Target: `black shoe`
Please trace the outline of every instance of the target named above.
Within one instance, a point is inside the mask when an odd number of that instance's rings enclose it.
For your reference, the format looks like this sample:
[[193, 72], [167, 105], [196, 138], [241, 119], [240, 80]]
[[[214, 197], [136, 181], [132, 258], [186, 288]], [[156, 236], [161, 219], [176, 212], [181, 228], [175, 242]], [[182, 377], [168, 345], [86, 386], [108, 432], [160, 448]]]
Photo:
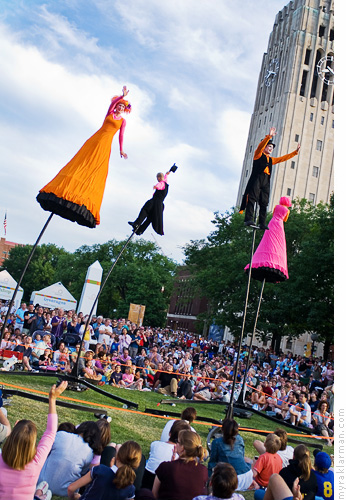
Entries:
[[245, 221], [244, 224], [247, 227], [251, 227], [257, 229], [258, 229], [258, 227], [254, 221], [250, 220], [249, 221]]
[[259, 229], [264, 230], [269, 230], [269, 227], [267, 225], [263, 224], [259, 224]]

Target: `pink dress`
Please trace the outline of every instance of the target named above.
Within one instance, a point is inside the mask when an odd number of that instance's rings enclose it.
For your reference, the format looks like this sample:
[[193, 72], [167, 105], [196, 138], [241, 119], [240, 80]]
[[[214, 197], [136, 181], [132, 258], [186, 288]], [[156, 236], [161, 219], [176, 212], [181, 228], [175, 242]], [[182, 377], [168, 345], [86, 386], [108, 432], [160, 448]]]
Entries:
[[[289, 210], [286, 206], [280, 205], [276, 205], [273, 212], [273, 216], [268, 226], [269, 230], [264, 231], [263, 236], [253, 256], [251, 276], [255, 279], [262, 281], [264, 280], [275, 283], [288, 279], [287, 258], [286, 241], [284, 227], [284, 223], [287, 219], [289, 214]], [[249, 264], [245, 268], [245, 272], [248, 272]]]

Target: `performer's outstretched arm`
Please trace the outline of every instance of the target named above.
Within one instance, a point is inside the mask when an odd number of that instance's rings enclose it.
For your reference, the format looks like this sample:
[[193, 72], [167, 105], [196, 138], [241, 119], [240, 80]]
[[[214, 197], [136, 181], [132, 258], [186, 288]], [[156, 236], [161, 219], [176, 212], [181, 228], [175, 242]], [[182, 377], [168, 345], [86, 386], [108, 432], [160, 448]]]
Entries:
[[298, 144], [297, 149], [294, 151], [288, 154], [284, 155], [280, 157], [275, 157], [277, 158], [272, 157], [272, 163], [273, 165], [279, 163], [284, 162], [292, 158], [297, 155], [298, 155], [300, 148], [300, 144]]

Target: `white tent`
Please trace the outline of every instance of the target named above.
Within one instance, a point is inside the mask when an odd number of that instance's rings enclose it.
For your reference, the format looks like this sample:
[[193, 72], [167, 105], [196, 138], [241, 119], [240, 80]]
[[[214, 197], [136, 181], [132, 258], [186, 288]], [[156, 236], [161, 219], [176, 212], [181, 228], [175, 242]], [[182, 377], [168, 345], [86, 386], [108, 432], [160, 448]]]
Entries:
[[[6, 270], [0, 271], [0, 299], [10, 301], [12, 297], [14, 291], [17, 285], [17, 283], [11, 275]], [[23, 288], [19, 286], [16, 296], [14, 304], [15, 308], [18, 309], [20, 305], [22, 299], [23, 293]]]
[[30, 300], [34, 305], [38, 304], [44, 307], [52, 309], [57, 308], [62, 308], [65, 310], [69, 310], [73, 309], [76, 310], [77, 302], [74, 298], [61, 282], [58, 282], [40, 290], [32, 292]]

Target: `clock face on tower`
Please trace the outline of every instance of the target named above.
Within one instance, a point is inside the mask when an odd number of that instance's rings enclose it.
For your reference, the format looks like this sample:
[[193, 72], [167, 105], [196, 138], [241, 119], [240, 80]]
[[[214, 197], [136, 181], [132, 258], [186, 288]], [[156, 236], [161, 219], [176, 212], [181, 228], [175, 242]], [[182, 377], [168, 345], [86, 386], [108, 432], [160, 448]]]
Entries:
[[265, 74], [264, 81], [265, 85], [268, 87], [272, 84], [277, 76], [279, 69], [279, 60], [275, 58], [273, 58], [269, 63]]
[[329, 85], [333, 85], [334, 81], [334, 57], [332, 56], [325, 56], [320, 59], [317, 65], [317, 71], [319, 76], [325, 84]]

